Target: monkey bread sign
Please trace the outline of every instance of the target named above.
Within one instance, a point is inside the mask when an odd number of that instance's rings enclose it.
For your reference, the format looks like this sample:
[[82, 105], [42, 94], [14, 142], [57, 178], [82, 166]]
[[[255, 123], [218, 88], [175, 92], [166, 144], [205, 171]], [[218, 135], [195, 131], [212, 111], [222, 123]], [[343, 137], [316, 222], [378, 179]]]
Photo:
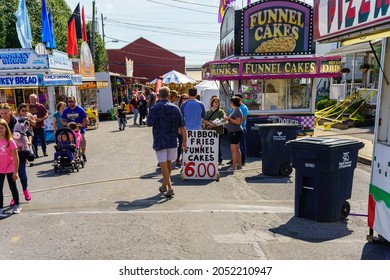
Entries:
[[361, 38], [376, 33], [390, 30], [390, 1], [386, 0], [352, 0], [348, 1], [342, 0], [314, 0], [314, 40], [319, 41], [332, 42], [355, 38]]

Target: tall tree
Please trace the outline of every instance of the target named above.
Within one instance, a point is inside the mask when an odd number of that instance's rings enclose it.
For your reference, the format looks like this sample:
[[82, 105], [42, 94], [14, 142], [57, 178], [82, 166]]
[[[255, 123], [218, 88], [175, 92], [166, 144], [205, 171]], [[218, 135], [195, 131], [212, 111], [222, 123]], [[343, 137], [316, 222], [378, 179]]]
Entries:
[[[0, 8], [5, 11], [0, 14], [0, 48], [21, 48], [17, 35], [16, 28], [16, 18], [14, 14], [18, 7], [19, 0], [1, 0]], [[52, 9], [54, 31], [57, 43], [57, 50], [66, 51], [67, 25], [68, 20], [71, 14], [71, 10], [65, 0], [47, 0], [46, 3], [48, 9]], [[30, 23], [33, 36], [33, 46], [34, 46], [41, 42], [42, 23], [41, 22], [41, 0], [27, 0], [26, 4], [30, 20]]]
[[[18, 9], [19, 0], [0, 0], [0, 48], [21, 48], [16, 31], [16, 18], [13, 13]], [[73, 11], [74, 7], [69, 7], [65, 0], [46, 0], [47, 10], [52, 9], [54, 31], [58, 50], [66, 52], [67, 44], [68, 21]], [[41, 19], [41, 0], [28, 0], [26, 2], [33, 38], [32, 44], [34, 48], [41, 41], [42, 24]], [[96, 71], [103, 71], [107, 62], [107, 57], [106, 50], [100, 35], [96, 33], [95, 38], [96, 56], [95, 67]], [[81, 45], [81, 39], [78, 43]]]

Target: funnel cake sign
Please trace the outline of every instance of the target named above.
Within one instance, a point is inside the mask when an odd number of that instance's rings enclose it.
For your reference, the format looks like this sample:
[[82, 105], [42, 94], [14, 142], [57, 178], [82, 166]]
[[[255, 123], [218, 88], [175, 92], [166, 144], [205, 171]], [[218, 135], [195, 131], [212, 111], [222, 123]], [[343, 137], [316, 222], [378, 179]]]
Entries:
[[241, 45], [242, 55], [255, 56], [280, 55], [305, 55], [314, 53], [312, 27], [313, 15], [312, 8], [310, 5], [296, 1], [281, 1], [263, 0], [248, 6], [242, 10], [241, 34], [243, 34], [241, 41]]

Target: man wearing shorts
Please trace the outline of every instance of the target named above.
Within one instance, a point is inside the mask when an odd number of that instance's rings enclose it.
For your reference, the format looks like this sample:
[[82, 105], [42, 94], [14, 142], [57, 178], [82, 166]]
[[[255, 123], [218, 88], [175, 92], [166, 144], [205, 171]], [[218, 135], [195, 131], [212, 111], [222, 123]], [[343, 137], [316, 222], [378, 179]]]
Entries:
[[163, 177], [163, 185], [159, 188], [160, 192], [164, 192], [164, 196], [170, 197], [174, 194], [171, 183], [171, 162], [176, 159], [177, 153], [177, 135], [179, 130], [183, 136], [183, 144], [182, 148], [184, 151], [187, 147], [187, 137], [186, 130], [184, 126], [185, 124], [180, 109], [169, 101], [170, 89], [164, 86], [159, 91], [159, 102], [152, 107], [151, 107], [149, 115], [147, 119], [147, 125], [153, 127], [153, 148], [156, 152], [157, 157]]

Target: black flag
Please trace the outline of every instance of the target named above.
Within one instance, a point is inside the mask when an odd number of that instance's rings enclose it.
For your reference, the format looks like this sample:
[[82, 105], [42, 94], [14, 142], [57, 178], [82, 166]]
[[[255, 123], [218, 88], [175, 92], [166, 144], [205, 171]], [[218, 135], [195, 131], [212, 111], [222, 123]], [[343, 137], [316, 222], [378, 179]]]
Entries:
[[82, 26], [80, 8], [80, 3], [78, 3], [78, 4], [73, 12], [73, 13], [70, 18], [68, 22], [68, 28], [73, 19], [74, 19], [75, 24], [76, 34], [77, 39], [82, 39]]

